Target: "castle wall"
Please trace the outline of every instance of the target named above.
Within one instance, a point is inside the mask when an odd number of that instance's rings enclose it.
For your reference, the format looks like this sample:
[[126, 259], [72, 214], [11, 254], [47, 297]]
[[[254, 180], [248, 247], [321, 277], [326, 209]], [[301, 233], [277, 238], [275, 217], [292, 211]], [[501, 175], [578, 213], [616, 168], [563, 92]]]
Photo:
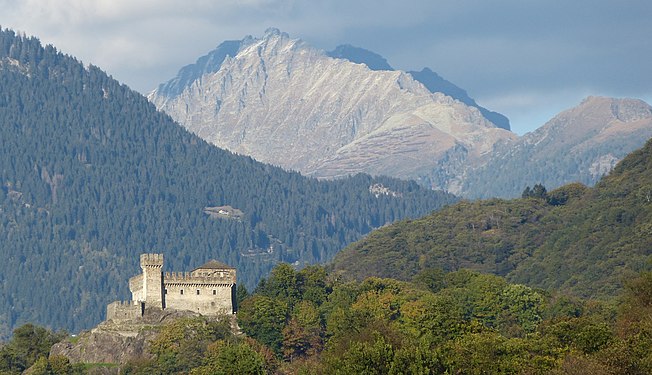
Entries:
[[210, 315], [229, 314], [233, 313], [232, 290], [235, 286], [223, 285], [214, 285], [184, 284], [177, 283], [173, 284], [166, 284], [166, 307], [174, 309], [194, 311], [203, 315]]
[[[206, 278], [212, 280], [218, 280], [222, 283], [236, 283], [236, 269], [200, 269], [193, 270], [189, 275], [183, 277], [202, 278]], [[167, 274], [166, 272], [166, 277], [174, 277], [179, 275], [174, 273]]]
[[132, 294], [132, 301], [145, 301], [144, 293], [143, 288], [143, 274], [140, 274], [129, 279], [129, 287]]
[[133, 320], [138, 319], [143, 316], [144, 310], [144, 306], [141, 302], [135, 301], [116, 301], [107, 305], [107, 320], [112, 320], [116, 321], [123, 320]]
[[200, 269], [189, 273], [185, 272], [166, 272], [164, 275], [164, 283], [191, 283], [214, 284], [236, 284], [236, 275], [234, 269], [214, 270], [204, 270]]

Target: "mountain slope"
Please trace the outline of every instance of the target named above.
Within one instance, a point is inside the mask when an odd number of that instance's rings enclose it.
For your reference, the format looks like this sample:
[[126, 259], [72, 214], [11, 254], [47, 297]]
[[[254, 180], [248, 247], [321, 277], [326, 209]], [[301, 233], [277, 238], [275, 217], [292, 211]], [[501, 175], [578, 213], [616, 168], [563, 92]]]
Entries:
[[577, 106], [563, 112], [556, 116], [539, 129], [520, 138], [516, 141], [497, 144], [490, 158], [486, 162], [468, 171], [457, 193], [471, 197], [518, 197], [526, 186], [541, 182], [549, 188], [557, 187], [572, 181], [576, 181], [589, 185], [595, 184], [602, 176], [606, 174], [628, 153], [643, 146], [646, 140], [652, 137], [652, 107], [643, 101], [636, 99], [621, 99], [601, 97], [589, 97]]
[[510, 131], [510, 123], [507, 117], [497, 112], [491, 111], [478, 105], [475, 100], [468, 96], [466, 91], [440, 76], [428, 68], [424, 68], [420, 71], [412, 71], [408, 72], [412, 77], [421, 83], [432, 92], [441, 92], [458, 100], [465, 104], [479, 109], [482, 115], [497, 126]]
[[[150, 100], [197, 135], [218, 146], [309, 175], [331, 178], [362, 172], [405, 178], [417, 178], [440, 170], [441, 164], [452, 158], [470, 162], [491, 150], [495, 141], [515, 138], [512, 133], [499, 128], [484, 118], [477, 108], [468, 106], [441, 93], [433, 93], [406, 72], [369, 69], [366, 65], [331, 57], [327, 54], [274, 29], [269, 29], [261, 39], [244, 39], [237, 55], [224, 59], [218, 71], [198, 74], [179, 95], [158, 89], [149, 95]], [[367, 52], [355, 55], [353, 46], [335, 51], [331, 54], [369, 63], [374, 69], [390, 67], [381, 57]]]
[[[27, 321], [76, 331], [99, 322], [109, 301], [128, 297], [127, 278], [138, 273], [138, 254], [145, 252], [164, 252], [169, 270], [189, 270], [213, 258], [238, 268], [238, 283], [252, 287], [278, 260], [301, 265], [330, 259], [336, 251], [369, 231], [397, 219], [422, 215], [454, 199], [450, 195], [428, 191], [412, 183], [386, 178], [375, 179], [364, 175], [333, 182], [319, 182], [213, 147], [187, 131], [154, 108], [144, 97], [107, 76], [98, 67], [88, 67], [50, 46], [42, 47], [37, 39], [17, 36], [13, 31], [0, 31], [0, 258], [0, 337], [6, 337], [16, 325]], [[223, 206], [242, 213], [226, 219], [214, 214]]]
[[585, 297], [598, 297], [618, 294], [623, 282], [640, 271], [652, 269], [652, 139], [641, 149], [627, 156], [610, 175], [604, 178], [592, 189], [579, 184], [572, 184], [550, 192], [547, 201], [542, 199], [491, 200], [459, 203], [417, 220], [405, 221], [377, 230], [364, 239], [351, 245], [337, 255], [332, 268], [343, 274], [358, 278], [373, 275], [409, 279], [421, 270], [432, 267], [452, 271], [462, 268], [469, 268], [502, 275], [513, 281], [547, 289], [558, 289]]
[[382, 70], [392, 71], [394, 70], [385, 58], [373, 52], [347, 44], [337, 46], [334, 50], [326, 53], [329, 57], [345, 59], [352, 62], [360, 64], [365, 64], [370, 69], [375, 71]]
[[192, 84], [196, 77], [218, 71], [224, 61], [228, 57], [232, 57], [236, 55], [241, 47], [246, 42], [242, 41], [225, 41], [218, 46], [215, 50], [197, 60], [196, 64], [191, 64], [181, 68], [177, 76], [164, 84], [159, 85], [157, 91], [167, 96], [173, 96], [181, 94], [186, 87]]
[[[467, 105], [478, 109], [484, 117], [497, 126], [506, 130], [510, 130], [510, 126], [509, 119], [500, 113], [494, 112], [480, 106], [469, 96], [466, 91], [449, 81], [443, 78], [428, 68], [424, 68], [420, 71], [407, 71], [414, 79], [422, 83], [430, 92], [435, 93], [439, 92], [458, 100]], [[341, 58], [357, 63], [365, 64], [370, 70], [385, 70], [392, 71], [394, 70], [383, 57], [373, 52], [361, 48], [348, 45], [340, 45], [333, 50], [327, 53], [328, 57]]]

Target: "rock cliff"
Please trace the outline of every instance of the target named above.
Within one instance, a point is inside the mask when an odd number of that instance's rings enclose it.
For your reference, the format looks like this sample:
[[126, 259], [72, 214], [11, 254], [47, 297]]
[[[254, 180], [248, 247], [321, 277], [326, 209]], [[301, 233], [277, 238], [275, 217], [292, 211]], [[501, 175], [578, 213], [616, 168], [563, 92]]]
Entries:
[[51, 355], [59, 355], [67, 357], [73, 363], [123, 363], [138, 358], [150, 358], [149, 342], [158, 335], [160, 325], [182, 317], [198, 315], [191, 312], [170, 310], [165, 312], [159, 309], [147, 309], [142, 319], [118, 321], [110, 320], [104, 321], [91, 330], [82, 332], [75, 338], [62, 341], [54, 345], [51, 350]]
[[[153, 358], [150, 349], [150, 342], [158, 336], [162, 326], [183, 318], [200, 317], [200, 315], [194, 312], [169, 309], [163, 310], [149, 307], [142, 318], [130, 320], [105, 320], [92, 329], [81, 333], [76, 337], [62, 341], [54, 345], [51, 350], [51, 355], [59, 355], [67, 357], [71, 363], [79, 363], [98, 364], [102, 363], [123, 364], [131, 360], [147, 358]], [[231, 319], [231, 325], [234, 333], [238, 333], [239, 329], [234, 316], [228, 314], [227, 319]], [[202, 319], [215, 319], [207, 316]]]

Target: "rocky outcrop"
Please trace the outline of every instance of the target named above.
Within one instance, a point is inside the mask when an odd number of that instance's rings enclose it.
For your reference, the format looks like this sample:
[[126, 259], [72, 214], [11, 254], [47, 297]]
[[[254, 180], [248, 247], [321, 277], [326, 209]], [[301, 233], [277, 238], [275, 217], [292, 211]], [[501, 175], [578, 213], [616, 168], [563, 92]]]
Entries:
[[[332, 178], [361, 172], [417, 179], [439, 169], [443, 159], [454, 150], [459, 150], [458, 156], [470, 162], [490, 151], [497, 141], [512, 139], [516, 136], [488, 121], [478, 109], [439, 92], [433, 92], [407, 72], [388, 70], [373, 70], [363, 63], [355, 63], [345, 58], [335, 58], [277, 30], [271, 29], [260, 39], [248, 37], [241, 41], [235, 54], [214, 52], [199, 60], [195, 67], [185, 67], [178, 77], [160, 87], [148, 96], [151, 101], [190, 130], [217, 146], [292, 170], [319, 177]], [[374, 68], [390, 67], [383, 59], [376, 55]], [[207, 61], [221, 61], [218, 69], [206, 69]], [[340, 55], [351, 55], [351, 48], [339, 50]], [[196, 79], [191, 82], [186, 73], [196, 72]], [[362, 53], [358, 58], [369, 60], [371, 55]]]
[[122, 364], [137, 358], [152, 358], [149, 349], [151, 340], [157, 336], [161, 325], [179, 318], [199, 315], [192, 312], [166, 309], [165, 311], [158, 309], [146, 309], [142, 319], [126, 320], [117, 321], [111, 320], [104, 321], [91, 330], [80, 333], [77, 337], [70, 338], [54, 345], [51, 350], [50, 355], [59, 355], [67, 357], [73, 363], [111, 363]]

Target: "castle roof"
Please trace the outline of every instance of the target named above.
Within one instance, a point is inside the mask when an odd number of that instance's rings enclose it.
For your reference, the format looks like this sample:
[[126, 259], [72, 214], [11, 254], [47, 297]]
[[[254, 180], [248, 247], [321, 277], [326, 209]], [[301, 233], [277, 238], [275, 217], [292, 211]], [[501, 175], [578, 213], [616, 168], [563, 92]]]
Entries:
[[195, 271], [201, 269], [235, 269], [235, 268], [225, 264], [216, 260], [213, 259], [208, 261], [208, 262], [201, 266], [192, 271]]

